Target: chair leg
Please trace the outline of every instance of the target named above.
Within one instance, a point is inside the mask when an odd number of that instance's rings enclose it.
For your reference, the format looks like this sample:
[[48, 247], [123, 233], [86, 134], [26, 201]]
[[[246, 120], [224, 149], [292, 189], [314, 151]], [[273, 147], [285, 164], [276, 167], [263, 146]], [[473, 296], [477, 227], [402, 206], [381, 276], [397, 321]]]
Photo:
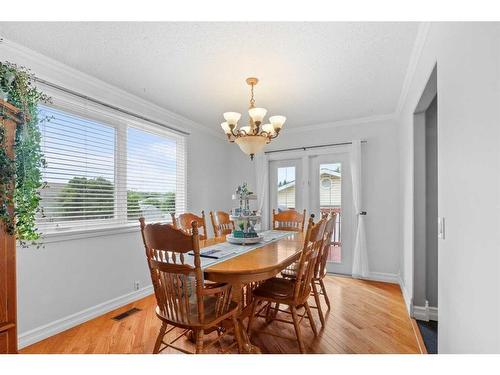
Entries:
[[280, 304], [278, 303], [276, 303], [275, 306], [274, 312], [272, 318], [273, 319], [275, 319], [276, 318], [279, 311]]
[[318, 280], [320, 281], [321, 288], [327, 305], [328, 307], [329, 310], [330, 308], [330, 303], [326, 288], [324, 284], [323, 279]]
[[202, 330], [197, 330], [196, 333], [196, 354], [202, 354], [203, 352], [203, 343], [204, 331]]
[[251, 312], [248, 319], [247, 330], [248, 335], [250, 336], [251, 334], [251, 325], [253, 321], [255, 314], [255, 313], [257, 306], [257, 298], [254, 297], [254, 299], [252, 303]]
[[311, 286], [313, 291], [315, 301], [322, 326], [323, 328], [325, 324], [325, 322], [322, 310], [321, 305], [319, 294], [315, 283], [313, 279], [311, 282]]
[[298, 315], [295, 306], [291, 306], [291, 310], [295, 331], [299, 346], [300, 353], [304, 354], [305, 352], [300, 329]]
[[235, 315], [233, 313], [232, 318], [233, 325], [235, 338], [237, 342], [238, 349], [238, 353], [240, 353], [240, 355], [243, 351], [243, 342], [241, 337], [240, 326], [237, 319]]
[[158, 354], [160, 349], [161, 344], [164, 336], [167, 329], [167, 323], [163, 322], [162, 323], [158, 336], [153, 350], [153, 354]]
[[309, 321], [315, 337], [319, 336], [318, 335], [318, 334], [315, 322], [312, 316], [311, 310], [309, 305], [307, 301], [306, 301], [304, 305], [308, 316]]

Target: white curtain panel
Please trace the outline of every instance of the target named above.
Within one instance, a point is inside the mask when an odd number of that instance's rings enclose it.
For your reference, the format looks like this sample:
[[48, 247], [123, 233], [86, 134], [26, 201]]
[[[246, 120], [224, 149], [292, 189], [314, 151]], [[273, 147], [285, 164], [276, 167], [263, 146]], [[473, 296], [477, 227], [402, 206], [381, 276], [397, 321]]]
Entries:
[[361, 140], [353, 140], [350, 156], [350, 162], [352, 181], [352, 192], [355, 217], [354, 223], [355, 227], [354, 245], [353, 252], [353, 261], [352, 276], [360, 278], [368, 277], [369, 273], [368, 256], [368, 251], [366, 243], [365, 226], [365, 215], [360, 213], [363, 213], [362, 197], [362, 177], [361, 173], [362, 169], [361, 154]]
[[265, 205], [267, 197], [266, 195], [267, 193], [268, 174], [267, 167], [268, 158], [264, 153], [260, 153], [255, 156], [256, 176], [256, 188], [257, 198], [258, 210], [262, 216], [261, 219], [261, 229], [267, 229], [267, 208]]

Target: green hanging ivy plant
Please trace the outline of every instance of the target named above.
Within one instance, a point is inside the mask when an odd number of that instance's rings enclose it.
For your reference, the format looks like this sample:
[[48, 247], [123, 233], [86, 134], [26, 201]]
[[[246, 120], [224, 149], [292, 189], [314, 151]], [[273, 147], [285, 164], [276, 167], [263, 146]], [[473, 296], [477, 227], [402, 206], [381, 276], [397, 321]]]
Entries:
[[[15, 160], [13, 161], [7, 156], [3, 146], [0, 152], [0, 218], [9, 234], [15, 235], [23, 247], [33, 244], [39, 245], [40, 233], [36, 225], [36, 217], [43, 214], [40, 204], [40, 190], [46, 186], [41, 175], [46, 163], [40, 146], [41, 134], [38, 125], [40, 121], [47, 120], [39, 118], [38, 104], [49, 102], [50, 98], [34, 86], [35, 77], [30, 70], [9, 62], [0, 62], [0, 97], [18, 108], [22, 111], [23, 122], [17, 126], [14, 148]], [[12, 203], [8, 195], [6, 186], [15, 180], [15, 189]], [[4, 143], [5, 131], [4, 126], [0, 123], [0, 144]], [[14, 203], [14, 215], [9, 215], [8, 205]]]

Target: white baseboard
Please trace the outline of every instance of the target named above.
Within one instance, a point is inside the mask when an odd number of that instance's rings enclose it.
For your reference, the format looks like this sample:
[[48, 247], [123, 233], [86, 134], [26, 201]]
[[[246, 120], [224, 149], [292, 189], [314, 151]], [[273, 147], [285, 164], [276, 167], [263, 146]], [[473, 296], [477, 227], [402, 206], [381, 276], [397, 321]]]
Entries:
[[419, 306], [413, 305], [412, 311], [413, 309], [413, 315], [412, 313], [413, 318], [417, 320], [428, 321], [429, 319], [428, 315], [428, 311], [425, 306]]
[[390, 273], [372, 272], [370, 272], [368, 277], [365, 279], [369, 280], [385, 282], [398, 284], [399, 282], [399, 275]]
[[413, 317], [418, 320], [427, 321], [431, 320], [434, 321], [438, 321], [438, 308], [429, 306], [427, 300], [425, 306], [419, 306], [413, 305]]
[[370, 272], [368, 276], [366, 277], [347, 275], [349, 274], [343, 274], [331, 272], [327, 272], [332, 275], [333, 275], [349, 277], [355, 278], [372, 281], [376, 281], [399, 284], [399, 276], [396, 274], [387, 273], [375, 272]]
[[118, 308], [145, 297], [153, 293], [153, 287], [151, 285], [141, 289], [110, 300], [92, 307], [31, 330], [18, 335], [18, 347], [23, 348], [61, 332], [104, 314]]
[[398, 280], [405, 304], [409, 315], [412, 316], [412, 301], [410, 297], [410, 295], [407, 290], [404, 282], [400, 275], [398, 275]]
[[436, 307], [429, 307], [429, 320], [436, 321], [438, 321], [438, 308]]

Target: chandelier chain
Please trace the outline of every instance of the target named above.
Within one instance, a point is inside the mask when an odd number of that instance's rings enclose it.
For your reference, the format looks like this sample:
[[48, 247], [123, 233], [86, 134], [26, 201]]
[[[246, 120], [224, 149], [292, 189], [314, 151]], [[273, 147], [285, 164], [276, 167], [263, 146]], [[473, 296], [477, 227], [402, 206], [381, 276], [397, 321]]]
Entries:
[[250, 104], [250, 108], [254, 108], [255, 107], [254, 90], [254, 84], [251, 84], [251, 95]]

